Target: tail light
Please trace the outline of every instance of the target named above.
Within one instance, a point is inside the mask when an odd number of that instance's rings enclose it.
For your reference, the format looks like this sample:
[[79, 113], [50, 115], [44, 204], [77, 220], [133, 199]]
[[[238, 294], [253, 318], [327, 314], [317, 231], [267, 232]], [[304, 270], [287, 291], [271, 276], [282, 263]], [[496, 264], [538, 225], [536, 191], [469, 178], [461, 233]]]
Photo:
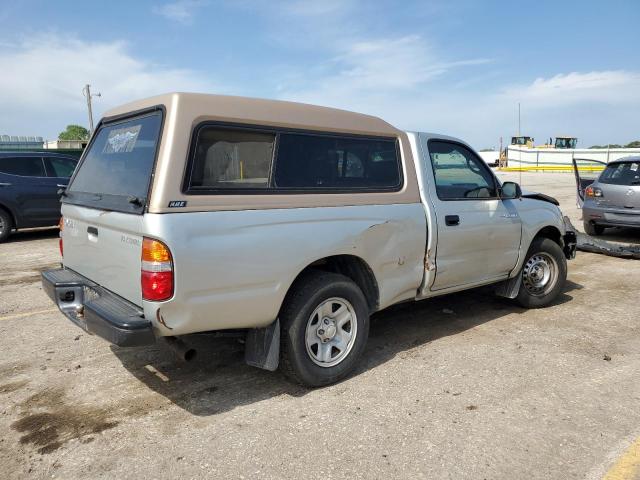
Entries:
[[162, 301], [167, 300], [172, 297], [174, 286], [172, 256], [167, 246], [160, 241], [144, 237], [142, 246], [141, 277], [142, 296], [144, 300], [157, 301]]
[[603, 197], [603, 193], [601, 189], [597, 187], [589, 186], [585, 189], [585, 195], [588, 197]]
[[61, 256], [63, 256], [63, 235], [64, 221], [64, 217], [61, 217], [59, 223], [59, 248]]

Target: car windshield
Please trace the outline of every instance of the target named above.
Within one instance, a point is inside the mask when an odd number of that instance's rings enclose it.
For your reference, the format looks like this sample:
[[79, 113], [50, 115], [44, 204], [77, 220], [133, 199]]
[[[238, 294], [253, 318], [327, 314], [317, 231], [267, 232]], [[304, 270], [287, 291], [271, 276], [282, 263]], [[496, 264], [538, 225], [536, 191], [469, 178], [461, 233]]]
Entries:
[[631, 186], [632, 185], [640, 185], [640, 160], [632, 162], [615, 163], [608, 165], [599, 178], [600, 183]]
[[[101, 126], [96, 133], [67, 191], [70, 203], [98, 203], [98, 207], [128, 211], [132, 209], [125, 204], [128, 202], [139, 207], [143, 205], [147, 196], [159, 137], [162, 118], [160, 111], [141, 116]], [[103, 205], [114, 202], [125, 208]]]
[[572, 149], [576, 148], [577, 144], [577, 139], [575, 138], [565, 138], [559, 137], [561, 138], [556, 138], [555, 147], [556, 148], [561, 148]]

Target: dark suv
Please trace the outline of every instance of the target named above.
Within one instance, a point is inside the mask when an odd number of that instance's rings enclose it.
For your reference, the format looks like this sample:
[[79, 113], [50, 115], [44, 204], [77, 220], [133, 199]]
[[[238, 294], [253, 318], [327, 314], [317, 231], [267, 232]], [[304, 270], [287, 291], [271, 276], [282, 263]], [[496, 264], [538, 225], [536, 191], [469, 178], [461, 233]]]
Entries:
[[59, 222], [60, 214], [60, 204], [58, 190], [65, 187], [78, 162], [76, 158], [56, 153], [42, 152], [0, 152], [0, 242], [6, 240], [13, 229], [17, 229], [48, 226], [54, 226]]

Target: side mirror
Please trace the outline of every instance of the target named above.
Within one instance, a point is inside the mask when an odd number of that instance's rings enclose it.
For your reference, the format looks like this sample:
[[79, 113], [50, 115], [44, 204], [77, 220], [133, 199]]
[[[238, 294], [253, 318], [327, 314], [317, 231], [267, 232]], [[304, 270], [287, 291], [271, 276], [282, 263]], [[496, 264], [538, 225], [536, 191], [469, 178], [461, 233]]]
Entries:
[[513, 182], [504, 182], [500, 190], [500, 197], [503, 199], [519, 199], [522, 195], [522, 191], [520, 187], [517, 183]]

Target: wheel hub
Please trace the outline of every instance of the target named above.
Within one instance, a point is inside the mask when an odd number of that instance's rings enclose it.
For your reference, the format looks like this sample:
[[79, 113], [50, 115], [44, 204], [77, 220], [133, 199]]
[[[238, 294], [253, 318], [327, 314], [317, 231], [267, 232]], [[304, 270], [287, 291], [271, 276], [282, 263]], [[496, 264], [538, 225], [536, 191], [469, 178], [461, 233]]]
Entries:
[[355, 310], [349, 301], [343, 298], [333, 297], [322, 302], [313, 312], [308, 321], [305, 333], [306, 350], [311, 360], [317, 365], [323, 367], [331, 367], [340, 363], [347, 357], [353, 346], [357, 335], [357, 322]]
[[544, 295], [554, 288], [558, 274], [558, 268], [555, 259], [546, 253], [538, 253], [530, 257], [523, 269], [523, 282], [525, 287], [532, 295], [539, 296]]
[[321, 323], [319, 328], [317, 330], [317, 335], [320, 340], [324, 343], [331, 341], [335, 336], [337, 331], [336, 326], [334, 321], [328, 318], [324, 318]]

